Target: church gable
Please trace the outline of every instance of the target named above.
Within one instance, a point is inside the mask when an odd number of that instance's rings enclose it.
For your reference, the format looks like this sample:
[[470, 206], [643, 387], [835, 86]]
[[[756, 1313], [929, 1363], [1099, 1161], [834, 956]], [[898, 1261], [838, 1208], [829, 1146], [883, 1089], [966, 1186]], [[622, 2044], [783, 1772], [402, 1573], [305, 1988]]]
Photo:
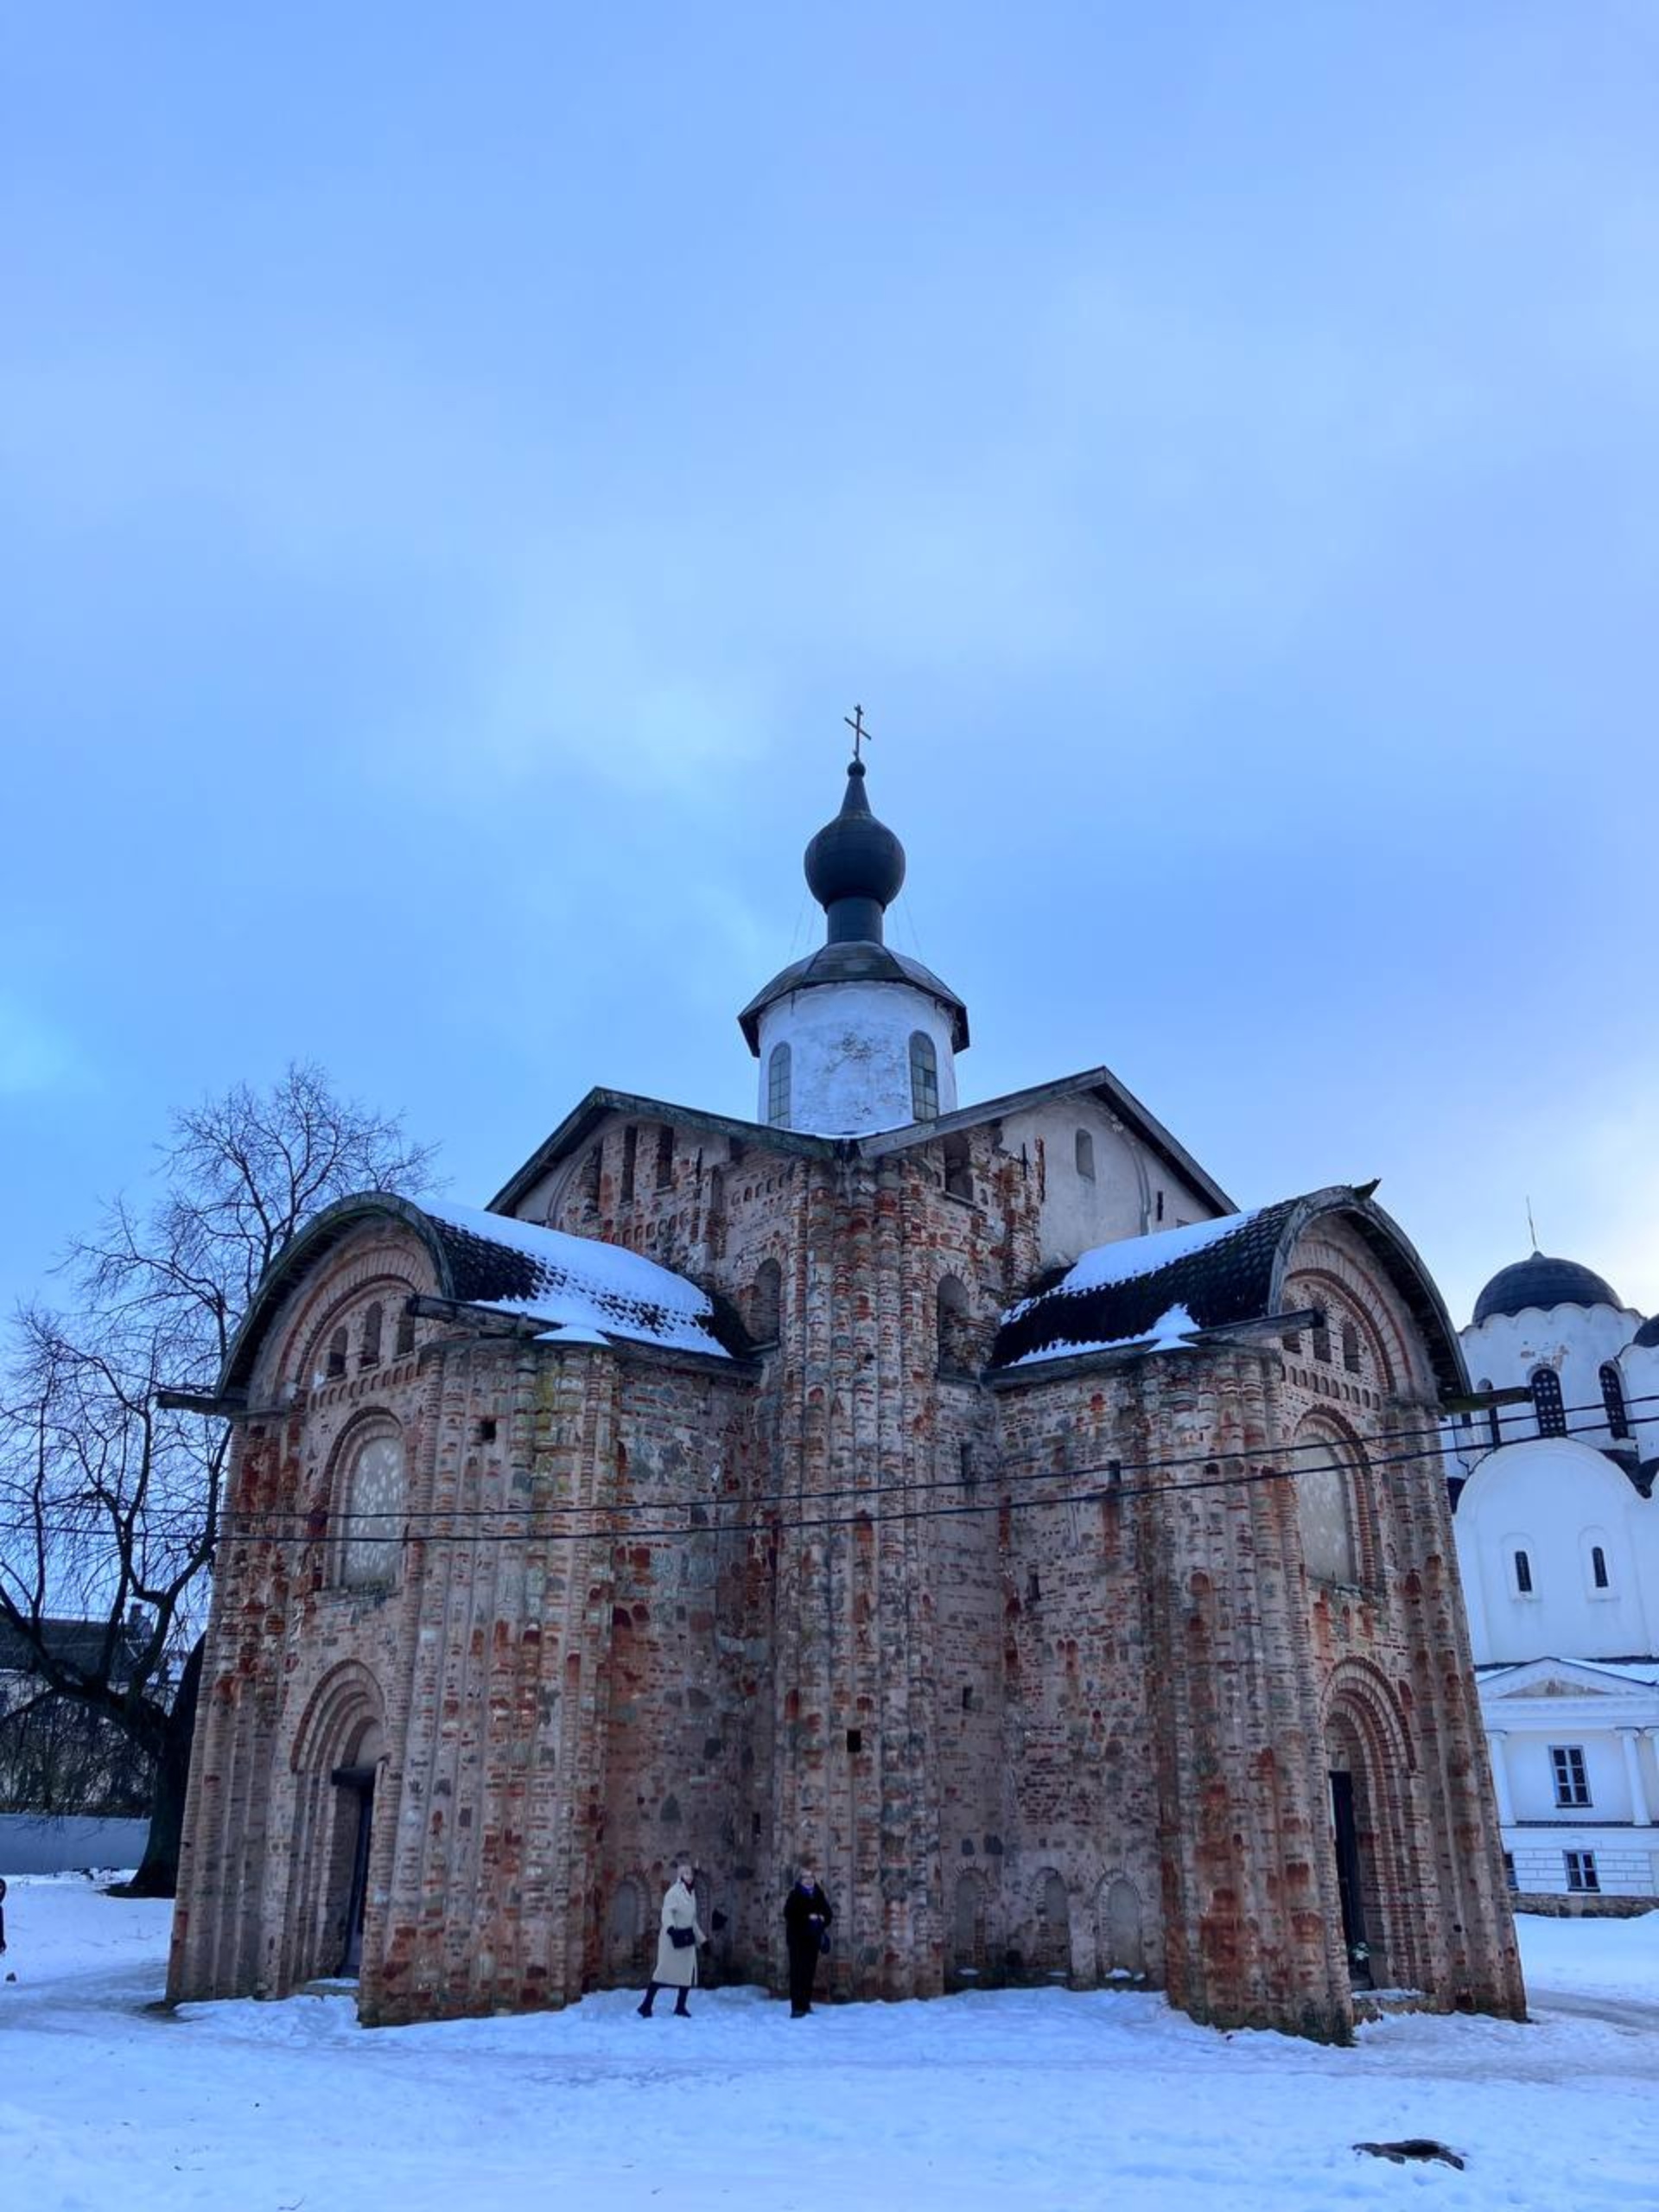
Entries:
[[1659, 1662], [1612, 1668], [1592, 1663], [1548, 1658], [1497, 1669], [1479, 1669], [1483, 1702], [1489, 1705], [1540, 1699], [1628, 1700], [1633, 1694], [1659, 1687]]
[[[839, 1147], [832, 1140], [706, 1112], [659, 1099], [599, 1087], [590, 1091], [489, 1201], [488, 1211], [573, 1229], [571, 1209], [604, 1217], [663, 1179], [660, 1131], [670, 1131], [677, 1157], [719, 1165], [760, 1149], [783, 1158], [834, 1158]], [[632, 1160], [625, 1140], [630, 1127], [636, 1132]]]

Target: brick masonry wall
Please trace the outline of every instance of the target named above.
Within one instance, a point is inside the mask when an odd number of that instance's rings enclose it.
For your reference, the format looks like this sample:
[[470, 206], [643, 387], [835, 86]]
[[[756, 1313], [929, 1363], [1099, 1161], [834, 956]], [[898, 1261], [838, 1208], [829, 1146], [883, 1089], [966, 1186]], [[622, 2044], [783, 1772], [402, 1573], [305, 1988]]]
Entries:
[[[566, 1347], [423, 1322], [404, 1353], [327, 1373], [336, 1331], [361, 1344], [367, 1306], [434, 1287], [416, 1236], [370, 1227], [319, 1260], [273, 1323], [235, 1453], [232, 1501], [296, 1518], [232, 1524], [219, 1561], [174, 1956], [175, 1996], [284, 1990], [335, 1962], [350, 1854], [341, 1770], [377, 1769], [359, 2004], [370, 2021], [552, 2005], [643, 1972], [673, 1860], [691, 1855], [721, 1976], [782, 1980], [780, 1904], [795, 1865], [810, 1857], [837, 1904], [830, 1994], [926, 1995], [969, 1980], [1145, 1977], [1201, 2018], [1344, 2035], [1351, 2018], [1330, 1832], [1329, 1768], [1357, 1769], [1367, 1910], [1389, 1972], [1441, 2002], [1518, 2010], [1520, 1989], [1440, 1482], [1393, 1465], [1389, 1440], [1423, 1424], [1430, 1383], [1414, 1325], [1363, 1246], [1325, 1226], [1300, 1257], [1287, 1305], [1325, 1303], [1336, 1328], [1324, 1351], [1274, 1343], [1095, 1364], [989, 1389], [978, 1376], [1000, 1312], [1041, 1268], [1039, 1185], [995, 1126], [880, 1159], [828, 1159], [616, 1123], [545, 1192], [556, 1226], [611, 1237], [703, 1281], [763, 1341], [729, 1368], [633, 1348]], [[341, 1586], [340, 1472], [366, 1422], [396, 1426], [408, 1467], [410, 1534], [387, 1591]], [[1299, 1440], [1351, 1448], [1352, 1581], [1309, 1575], [1294, 1480], [1194, 1489], [1177, 1465], [1274, 1466]]]

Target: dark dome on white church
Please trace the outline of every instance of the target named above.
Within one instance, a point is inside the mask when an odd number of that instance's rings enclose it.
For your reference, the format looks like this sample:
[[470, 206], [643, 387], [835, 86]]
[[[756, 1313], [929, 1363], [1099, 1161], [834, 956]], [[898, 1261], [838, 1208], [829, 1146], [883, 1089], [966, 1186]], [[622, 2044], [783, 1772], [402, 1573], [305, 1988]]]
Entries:
[[1529, 1258], [1504, 1268], [1487, 1283], [1477, 1300], [1472, 1320], [1477, 1326], [1495, 1316], [1515, 1316], [1532, 1308], [1546, 1312], [1562, 1306], [1621, 1307], [1621, 1301], [1608, 1282], [1586, 1267], [1535, 1250]]
[[830, 942], [881, 937], [880, 914], [897, 896], [906, 876], [906, 855], [899, 837], [872, 814], [864, 786], [866, 771], [861, 760], [849, 765], [847, 790], [838, 815], [815, 835], [805, 850], [804, 866], [809, 889], [828, 914]]
[[1656, 1314], [1643, 1323], [1632, 1339], [1634, 1345], [1642, 1348], [1659, 1348], [1659, 1314]]

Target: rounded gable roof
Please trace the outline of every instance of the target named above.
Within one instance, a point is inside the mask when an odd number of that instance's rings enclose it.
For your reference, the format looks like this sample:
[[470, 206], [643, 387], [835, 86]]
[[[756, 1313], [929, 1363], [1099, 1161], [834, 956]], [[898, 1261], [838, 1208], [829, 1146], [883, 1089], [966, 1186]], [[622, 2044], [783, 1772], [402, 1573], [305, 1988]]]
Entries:
[[1496, 1316], [1515, 1316], [1531, 1308], [1547, 1312], [1565, 1304], [1588, 1308], [1602, 1305], [1622, 1311], [1619, 1298], [1604, 1279], [1580, 1263], [1534, 1251], [1529, 1258], [1504, 1268], [1488, 1282], [1477, 1298], [1472, 1323], [1477, 1326]]
[[743, 1348], [731, 1319], [699, 1286], [628, 1249], [437, 1200], [419, 1203], [389, 1194], [368, 1192], [336, 1202], [313, 1218], [276, 1257], [262, 1280], [228, 1351], [219, 1388], [227, 1398], [247, 1389], [263, 1343], [293, 1287], [338, 1244], [368, 1221], [394, 1221], [411, 1233], [431, 1260], [439, 1295], [459, 1304], [494, 1307], [504, 1313], [546, 1321], [548, 1332], [584, 1331], [726, 1358]]
[[1260, 1322], [1279, 1313], [1300, 1238], [1314, 1220], [1337, 1216], [1367, 1245], [1421, 1332], [1431, 1369], [1443, 1393], [1458, 1394], [1468, 1389], [1461, 1350], [1437, 1287], [1404, 1234], [1364, 1189], [1330, 1187], [1275, 1205], [1111, 1244], [1085, 1254], [1061, 1283], [1025, 1300], [1004, 1314], [988, 1363], [998, 1373], [1077, 1353], [1147, 1344], [1161, 1321], [1179, 1307], [1195, 1333]]

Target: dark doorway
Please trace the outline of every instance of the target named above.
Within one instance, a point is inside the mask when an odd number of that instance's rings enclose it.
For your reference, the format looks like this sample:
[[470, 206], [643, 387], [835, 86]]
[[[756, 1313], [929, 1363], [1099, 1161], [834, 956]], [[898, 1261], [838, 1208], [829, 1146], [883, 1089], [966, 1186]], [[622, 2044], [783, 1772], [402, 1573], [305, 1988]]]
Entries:
[[1353, 1776], [1348, 1771], [1332, 1770], [1330, 1775], [1332, 1819], [1343, 1935], [1352, 1986], [1365, 1988], [1374, 1987], [1370, 1945], [1367, 1936], [1363, 1898], [1357, 1824], [1355, 1811]]
[[341, 1794], [338, 1833], [352, 1845], [351, 1870], [340, 1961], [335, 1971], [342, 1976], [356, 1976], [359, 1974], [367, 1894], [375, 1766], [336, 1768], [330, 1778]]

